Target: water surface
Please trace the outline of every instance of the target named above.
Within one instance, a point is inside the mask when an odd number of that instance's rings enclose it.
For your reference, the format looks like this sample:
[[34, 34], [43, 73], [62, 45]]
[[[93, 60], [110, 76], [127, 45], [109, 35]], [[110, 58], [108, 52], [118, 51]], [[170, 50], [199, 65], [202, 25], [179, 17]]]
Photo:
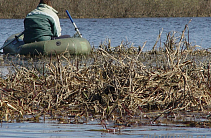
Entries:
[[[167, 33], [175, 31], [181, 34], [184, 29], [186, 24], [188, 24], [187, 32], [189, 30], [186, 34], [186, 39], [193, 45], [199, 45], [203, 48], [209, 48], [211, 45], [211, 41], [209, 35], [211, 32], [211, 17], [183, 17], [181, 18], [120, 18], [98, 19], [74, 19], [75, 22], [83, 36], [85, 38], [90, 42], [92, 46], [98, 47], [102, 43], [104, 43], [109, 37], [112, 46], [116, 46], [120, 45], [122, 41], [130, 43], [131, 46], [132, 42], [134, 46], [142, 46], [146, 41], [146, 45], [144, 50], [151, 50], [157, 39], [159, 33], [163, 28], [163, 32], [161, 38], [161, 44], [159, 40], [158, 46], [163, 44], [166, 40]], [[11, 35], [15, 33], [22, 32], [23, 30], [23, 19], [0, 19], [0, 27], [1, 31], [0, 33], [1, 37], [0, 38], [0, 45], [3, 45], [4, 41]], [[72, 36], [75, 32], [72, 24], [69, 19], [60, 19], [61, 23], [62, 30], [62, 34], [68, 34]]]
[[147, 126], [133, 127], [129, 127], [123, 128], [117, 131], [109, 132], [104, 130], [102, 126], [98, 124], [66, 124], [44, 123], [3, 123], [1, 128], [0, 129], [0, 137], [3, 138], [7, 137], [28, 138], [39, 138], [43, 137], [48, 138], [67, 138], [71, 137], [76, 138], [82, 137], [80, 138], [91, 138], [89, 137], [96, 138], [102, 137], [109, 138], [109, 137], [116, 138], [139, 138], [137, 137], [144, 138], [167, 138], [165, 137], [171, 138], [175, 138], [177, 135], [177, 138], [207, 138], [211, 137], [211, 130], [207, 128], [193, 128], [165, 126]]

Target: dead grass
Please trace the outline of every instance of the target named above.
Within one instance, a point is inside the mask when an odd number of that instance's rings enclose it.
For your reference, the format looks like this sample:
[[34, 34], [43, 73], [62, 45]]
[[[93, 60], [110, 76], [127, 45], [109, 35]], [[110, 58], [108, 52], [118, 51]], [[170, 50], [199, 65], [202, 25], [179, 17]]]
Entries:
[[[32, 58], [24, 57], [15, 57], [12, 63], [10, 57], [5, 57], [5, 61], [8, 59], [9, 64], [13, 66], [14, 72], [9, 73], [5, 78], [0, 78], [0, 120], [3, 121], [39, 121], [39, 117], [48, 117], [52, 119], [56, 118], [62, 122], [69, 123], [80, 123], [79, 118], [95, 117], [100, 116], [101, 120], [108, 119], [113, 119], [119, 124], [132, 124], [138, 121], [133, 118], [138, 118], [140, 125], [147, 119], [144, 124], [159, 123], [161, 117], [166, 117], [173, 116], [176, 120], [182, 115], [189, 113], [201, 113], [200, 116], [204, 116], [209, 119], [211, 103], [210, 63], [211, 55], [209, 51], [202, 49], [198, 49], [187, 42], [185, 36], [186, 26], [183, 32], [178, 36], [174, 33], [168, 33], [164, 46], [157, 48], [156, 44], [154, 49], [150, 51], [141, 51], [145, 46], [133, 47], [124, 42], [115, 48], [110, 47], [110, 42], [102, 44], [98, 49], [93, 49], [91, 56], [71, 56], [65, 53], [52, 57], [36, 57]], [[33, 118], [26, 117], [31, 114]]]
[[[119, 1], [97, 0], [79, 0], [81, 1], [75, 0], [61, 0], [63, 1], [53, 0], [53, 7], [59, 11], [59, 18], [67, 18], [65, 10], [69, 10], [73, 18], [128, 18], [132, 17], [136, 18], [145, 17], [205, 17], [209, 17], [211, 14], [210, 10], [211, 4], [210, 0], [146, 0], [123, 0]], [[30, 2], [27, 0], [18, 1], [12, 0], [0, 0], [0, 18], [24, 18], [31, 10], [35, 9], [39, 2], [39, 0], [31, 0]]]

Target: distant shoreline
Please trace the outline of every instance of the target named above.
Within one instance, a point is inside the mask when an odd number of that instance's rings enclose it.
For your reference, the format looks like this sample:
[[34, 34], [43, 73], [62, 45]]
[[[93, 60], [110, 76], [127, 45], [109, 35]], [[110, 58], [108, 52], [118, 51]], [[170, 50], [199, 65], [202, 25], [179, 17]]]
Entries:
[[[79, 1], [75, 0], [64, 0], [62, 1], [54, 1], [53, 6], [59, 13], [59, 18], [68, 18], [66, 14], [65, 10], [68, 10], [73, 18], [131, 18], [154, 17], [211, 17], [211, 1], [209, 0], [162, 0], [131, 0], [114, 1], [104, 0], [89, 0], [91, 1], [83, 0]], [[36, 8], [40, 0], [32, 0], [30, 3], [26, 0], [19, 1], [11, 0], [0, 0], [0, 19], [18, 19], [25, 18], [28, 12]]]

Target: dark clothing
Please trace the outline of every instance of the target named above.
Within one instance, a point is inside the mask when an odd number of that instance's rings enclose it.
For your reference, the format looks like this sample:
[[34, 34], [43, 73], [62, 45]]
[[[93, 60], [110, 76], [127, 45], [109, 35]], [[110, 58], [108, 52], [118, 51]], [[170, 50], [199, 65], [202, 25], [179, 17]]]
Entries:
[[51, 40], [52, 37], [57, 37], [61, 36], [61, 29], [60, 25], [59, 18], [57, 15], [58, 12], [56, 10], [49, 6], [45, 4], [39, 4], [37, 8], [28, 14], [24, 21], [24, 39], [23, 39], [25, 43], [29, 43], [38, 41], [42, 41]]
[[42, 15], [32, 15], [34, 16], [29, 16], [25, 18], [24, 23], [25, 28], [24, 33], [24, 41], [25, 43], [29, 43], [37, 41], [40, 41], [51, 40], [51, 37], [56, 36], [55, 31], [54, 33], [52, 29], [53, 23], [54, 22], [51, 17], [50, 19], [48, 16]]

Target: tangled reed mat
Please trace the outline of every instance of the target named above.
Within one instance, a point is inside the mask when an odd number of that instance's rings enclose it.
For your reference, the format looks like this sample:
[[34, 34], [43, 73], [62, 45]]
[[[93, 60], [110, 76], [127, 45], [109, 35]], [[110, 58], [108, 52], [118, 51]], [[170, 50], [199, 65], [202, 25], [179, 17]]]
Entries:
[[185, 37], [187, 25], [183, 32], [179, 34], [172, 32], [168, 34], [165, 43], [158, 47], [156, 43], [152, 50], [143, 52], [144, 46], [136, 47], [127, 42], [122, 42], [118, 47], [110, 47], [110, 41], [102, 44], [98, 49], [94, 49], [90, 55], [86, 56], [74, 56], [68, 55], [68, 52], [53, 57], [41, 56], [34, 57], [20, 56], [8, 56], [4, 55], [4, 60], [2, 64], [11, 66], [13, 67], [7, 69], [11, 71], [5, 76], [1, 76], [0, 81], [0, 121], [13, 122], [20, 122], [24, 121], [37, 122], [41, 120], [55, 120], [59, 123], [85, 123], [93, 119], [98, 119], [100, 124], [108, 130], [106, 121], [110, 121], [114, 122], [114, 129], [119, 128], [132, 126], [151, 125], [173, 125], [171, 124], [193, 127], [210, 127], [211, 108], [211, 93], [210, 64], [211, 54], [208, 49], [198, 49], [190, 44]]

